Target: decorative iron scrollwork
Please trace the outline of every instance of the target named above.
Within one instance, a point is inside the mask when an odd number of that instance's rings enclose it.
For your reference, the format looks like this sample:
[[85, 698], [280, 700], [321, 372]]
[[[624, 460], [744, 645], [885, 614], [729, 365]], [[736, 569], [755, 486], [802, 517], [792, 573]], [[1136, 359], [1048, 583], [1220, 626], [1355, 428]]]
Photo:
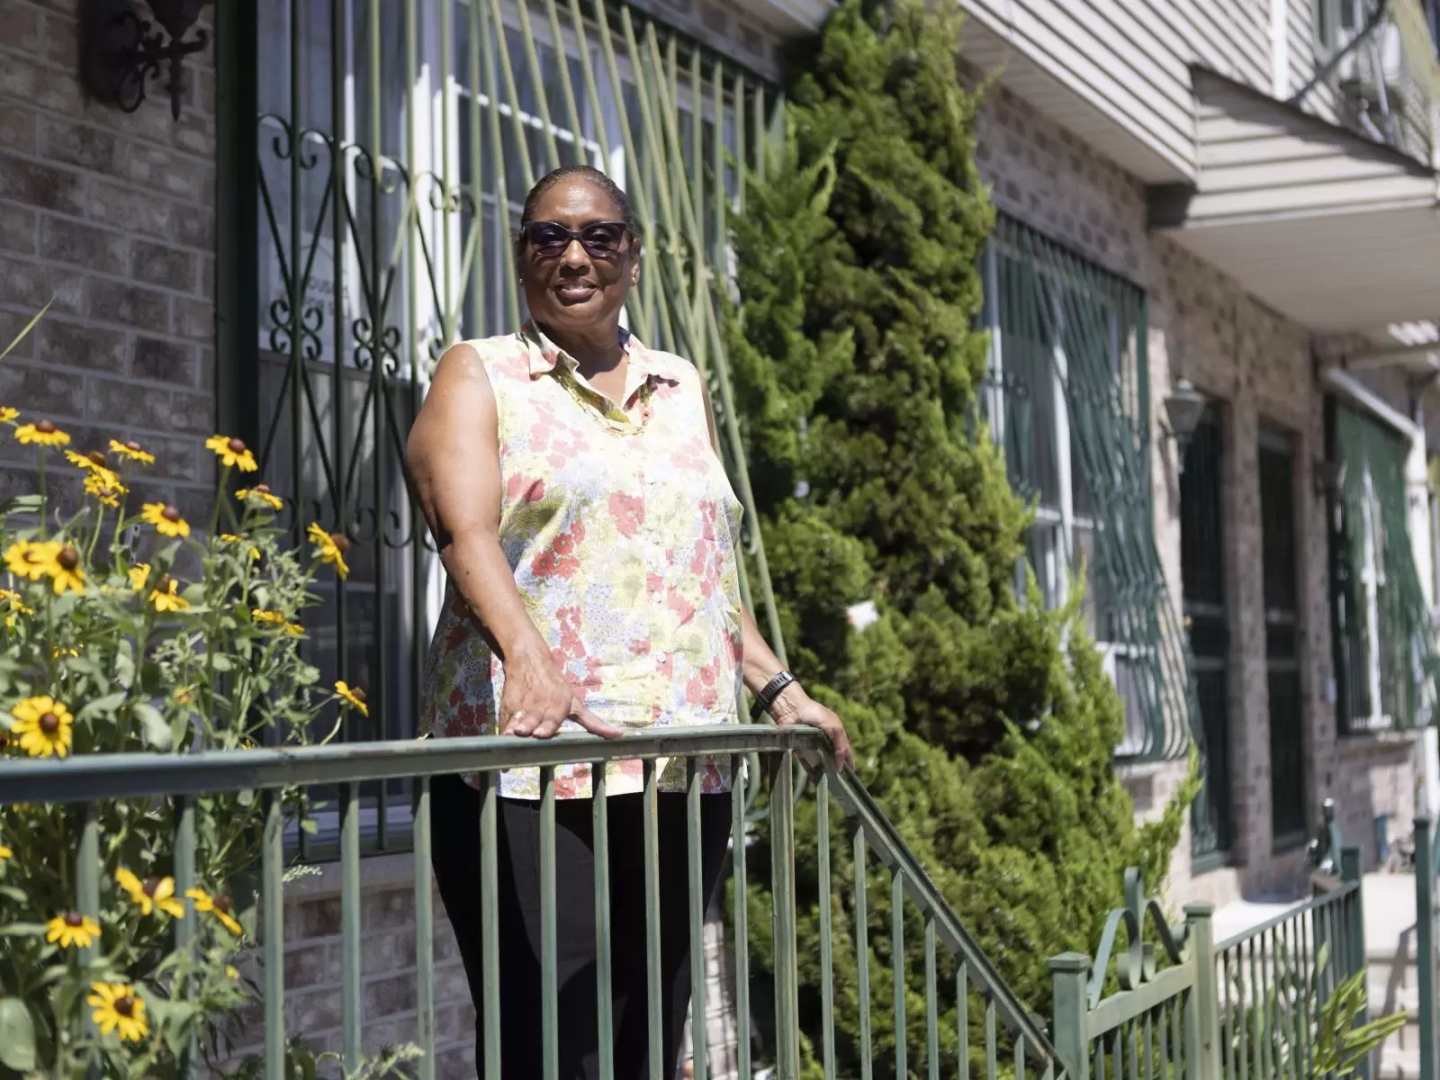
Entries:
[[[1117, 980], [1122, 991], [1133, 990], [1154, 979], [1158, 969], [1155, 943], [1144, 941], [1144, 925], [1147, 915], [1160, 945], [1172, 964], [1184, 961], [1189, 929], [1187, 924], [1169, 925], [1157, 900], [1145, 896], [1143, 879], [1138, 868], [1130, 867], [1125, 872], [1124, 883], [1125, 905], [1112, 911], [1107, 918], [1095, 958], [1088, 990], [1089, 1008], [1094, 1009], [1100, 1004], [1112, 956], [1114, 956]], [[1123, 925], [1127, 939], [1124, 951], [1115, 956], [1116, 941]]]
[[208, 0], [147, 0], [155, 22], [140, 17], [132, 0], [86, 0], [81, 12], [81, 77], [92, 98], [132, 113], [147, 99], [146, 83], [160, 78], [162, 69], [169, 69], [164, 87], [170, 99], [172, 118], [178, 122], [186, 84], [184, 61], [187, 56], [204, 51], [209, 45], [209, 33], [201, 27], [190, 40], [185, 39]]

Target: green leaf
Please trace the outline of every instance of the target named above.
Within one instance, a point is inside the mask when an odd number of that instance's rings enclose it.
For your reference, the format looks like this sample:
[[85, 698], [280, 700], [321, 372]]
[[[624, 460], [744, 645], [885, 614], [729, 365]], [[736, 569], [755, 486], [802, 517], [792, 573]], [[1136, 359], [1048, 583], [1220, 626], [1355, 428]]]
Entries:
[[234, 670], [235, 665], [231, 658], [225, 654], [219, 652], [210, 654], [209, 661], [214, 670], [221, 672], [228, 672]]
[[15, 513], [33, 514], [38, 513], [44, 505], [40, 495], [22, 495], [11, 497], [0, 503], [0, 519]]
[[255, 793], [252, 789], [243, 789], [236, 793], [237, 802], [240, 806], [249, 808], [254, 803]]
[[114, 664], [114, 678], [118, 684], [128, 689], [133, 685], [135, 674], [135, 667], [132, 642], [127, 638], [120, 641], [117, 647]]
[[93, 699], [86, 704], [76, 715], [76, 721], [85, 721], [102, 716], [111, 716], [124, 702], [127, 696], [124, 690]]
[[42, 936], [45, 932], [45, 925], [40, 923], [13, 922], [0, 926], [0, 937], [11, 937]]
[[20, 331], [11, 341], [0, 354], [0, 360], [8, 355], [33, 329], [48, 311], [53, 304], [55, 299], [53, 295], [50, 299]]
[[170, 727], [166, 723], [161, 712], [148, 702], [137, 702], [132, 705], [132, 709], [144, 728], [147, 741], [157, 750], [168, 750], [172, 744]]
[[0, 1000], [0, 1064], [22, 1074], [28, 1074], [36, 1070], [35, 1030], [32, 1018], [24, 1002], [20, 998], [7, 997]]

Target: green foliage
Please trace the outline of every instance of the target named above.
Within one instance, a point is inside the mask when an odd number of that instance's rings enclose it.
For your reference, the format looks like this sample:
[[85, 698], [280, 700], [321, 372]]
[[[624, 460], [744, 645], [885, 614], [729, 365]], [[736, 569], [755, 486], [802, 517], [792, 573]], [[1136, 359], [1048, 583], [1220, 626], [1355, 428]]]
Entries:
[[[845, 716], [861, 776], [972, 933], [1031, 1010], [1048, 1012], [1047, 956], [1070, 950], [1089, 952], [1130, 863], [1160, 882], [1179, 836], [1190, 787], [1158, 823], [1139, 830], [1113, 767], [1113, 751], [1123, 735], [1123, 709], [1075, 606], [1046, 613], [1034, 584], [1020, 597], [1013, 588], [1029, 518], [975, 407], [986, 366], [987, 338], [973, 327], [981, 305], [980, 259], [994, 216], [973, 160], [979, 96], [960, 85], [954, 59], [959, 23], [945, 10], [928, 14], [918, 0], [883, 5], [847, 0], [793, 68], [786, 142], [761, 180], [748, 178], [745, 215], [734, 224], [740, 306], [727, 321], [727, 340], [764, 539], [793, 666], [812, 693]], [[850, 844], [833, 839], [837, 1025], [841, 1074], [853, 1073], [858, 1051]], [[871, 998], [877, 1077], [892, 1069], [889, 876], [869, 869]], [[818, 914], [813, 906], [801, 916], [802, 1010], [809, 1044], [819, 1047]], [[912, 1063], [923, 1061], [922, 929], [917, 916], [906, 932]], [[768, 933], [767, 848], [762, 839], [753, 854], [752, 934]], [[815, 897], [814, 809], [799, 809], [800, 896]], [[880, 619], [859, 633], [846, 624], [846, 606], [875, 599]], [[953, 1013], [941, 1020], [942, 1045], [956, 1040]], [[972, 1010], [972, 1046], [980, 1047], [979, 1010]]]

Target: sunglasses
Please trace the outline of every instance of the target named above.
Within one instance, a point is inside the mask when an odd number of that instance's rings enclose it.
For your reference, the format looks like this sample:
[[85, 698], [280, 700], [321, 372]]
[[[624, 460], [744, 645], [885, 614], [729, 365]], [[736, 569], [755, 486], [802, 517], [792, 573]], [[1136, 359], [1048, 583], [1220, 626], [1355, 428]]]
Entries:
[[622, 252], [629, 233], [629, 226], [623, 222], [594, 222], [578, 230], [571, 230], [556, 222], [544, 221], [531, 221], [522, 226], [521, 234], [536, 255], [547, 259], [562, 256], [572, 242], [578, 240], [587, 253], [593, 258], [607, 259], [619, 256]]

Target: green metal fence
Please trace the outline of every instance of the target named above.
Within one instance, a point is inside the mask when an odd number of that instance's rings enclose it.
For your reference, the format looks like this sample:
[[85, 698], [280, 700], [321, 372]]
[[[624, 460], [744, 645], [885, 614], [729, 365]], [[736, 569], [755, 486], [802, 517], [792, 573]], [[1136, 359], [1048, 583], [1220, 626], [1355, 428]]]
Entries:
[[1417, 816], [1414, 827], [1416, 902], [1416, 960], [1420, 1041], [1419, 1080], [1436, 1080], [1440, 1059], [1440, 1000], [1436, 997], [1440, 984], [1440, 915], [1440, 891], [1437, 887], [1437, 840], [1440, 836], [1429, 816]]
[[[749, 575], [741, 587], [773, 646], [784, 657], [722, 346], [715, 292], [726, 280], [728, 217], [741, 208], [740, 167], [764, 168], [764, 149], [781, 117], [780, 97], [760, 78], [627, 4], [603, 0], [261, 0], [249, 27], [228, 22], [221, 38], [220, 201], [229, 214], [222, 232], [220, 380], [226, 429], [247, 439], [284, 502], [296, 534], [311, 520], [351, 538], [350, 579], [323, 587], [306, 654], [325, 677], [369, 686], [375, 719], [356, 738], [409, 737], [426, 642], [441, 604], [442, 571], [409, 486], [401, 451], [437, 358], [454, 341], [515, 331], [525, 313], [510, 244], [528, 186], [556, 165], [586, 164], [606, 171], [628, 192], [643, 227], [643, 273], [627, 310], [628, 323], [647, 343], [686, 355], [709, 377], [726, 468], [744, 506]], [[364, 785], [364, 800], [382, 839], [409, 820], [405, 786], [397, 780]]]
[[[0, 790], [18, 804], [68, 804], [82, 829], [75, 869], [77, 911], [96, 917], [122, 854], [110, 837], [100, 836], [89, 808], [103, 800], [139, 800], [173, 821], [177, 895], [190, 887], [196, 840], [186, 808], [217, 792], [257, 793], [256, 827], [263, 831], [259, 930], [265, 1049], [263, 1074], [270, 1080], [286, 1078], [285, 919], [286, 833], [299, 811], [298, 792], [324, 784], [339, 790], [342, 1050], [346, 1068], [356, 1068], [366, 1048], [365, 998], [361, 991], [361, 784], [404, 777], [415, 779], [416, 1042], [425, 1053], [416, 1066], [421, 1078], [433, 1078], [436, 1022], [432, 985], [435, 960], [430, 865], [430, 777], [478, 771], [483, 776], [480, 833], [483, 949], [486, 982], [499, 986], [495, 771], [507, 767], [541, 769], [542, 993], [535, 1006], [542, 1014], [545, 1052], [534, 1073], [550, 1080], [557, 1075], [557, 1047], [565, 1029], [556, 986], [555, 768], [566, 763], [641, 758], [644, 763], [643, 837], [618, 837], [609, 832], [601, 767], [593, 806], [597, 865], [606, 867], [611, 843], [655, 843], [657, 817], [656, 758], [733, 755], [733, 851], [746, 851], [746, 802], [761, 776], [741, 766], [746, 755], [760, 755], [768, 767], [772, 905], [775, 1055], [778, 1078], [795, 1080], [801, 1067], [795, 926], [799, 905], [818, 905], [821, 916], [819, 987], [827, 1017], [818, 1055], [826, 1077], [835, 1076], [833, 1023], [851, 997], [834, 992], [830, 953], [836, 941], [854, 942], [861, 975], [855, 1009], [868, 1052], [871, 1014], [887, 1007], [870, 999], [866, 869], [878, 863], [889, 871], [891, 887], [896, 1075], [1024, 1076], [1028, 1068], [1049, 1080], [1057, 1076], [1055, 1053], [1043, 1027], [1007, 987], [854, 774], [835, 771], [826, 739], [812, 728], [743, 725], [651, 733], [608, 742], [573, 734], [542, 742], [491, 737], [388, 742], [186, 755], [92, 755], [65, 761], [0, 762]], [[752, 1075], [746, 858], [733, 858], [736, 1002], [741, 1076]], [[795, 774], [801, 756], [821, 770], [814, 791], [820, 860], [817, 879], [800, 883], [795, 872]], [[831, 802], [842, 812], [856, 855], [854, 925], [836, 926], [828, 859]], [[687, 802], [691, 950], [699, 948], [706, 897], [700, 895], [700, 770], [691, 765]], [[606, 1001], [612, 972], [607, 873], [596, 869], [597, 991]], [[490, 994], [479, 1004], [484, 1030], [483, 1077], [499, 1078], [501, 1030], [498, 995]], [[659, 1058], [659, 958], [656, 934], [648, 934], [650, 1061]], [[907, 970], [903, 943], [907, 914], [924, 923], [924, 971]], [[658, 926], [658, 863], [650, 858], [646, 870], [646, 924]], [[705, 965], [692, 964], [694, 1015], [705, 1016]], [[985, 1045], [971, 1047], [967, 1017], [971, 1007], [984, 1010]], [[958, 1018], [957, 1043], [941, 1037], [937, 1018], [953, 1008]], [[708, 1075], [703, 1037], [695, 1045], [695, 1076]], [[923, 992], [924, 1017], [907, 1016], [906, 1000]], [[609, 1016], [601, 1012], [600, 1045], [613, 1045]], [[1014, 1059], [1000, 1062], [1001, 1045], [1014, 1045]], [[925, 1048], [919, 1060], [908, 1057], [916, 1042]], [[941, 1044], [956, 1048], [943, 1061]]]
[[993, 339], [986, 410], [993, 435], [1005, 450], [1012, 485], [1036, 507], [1027, 553], [1048, 604], [1064, 600], [1072, 571], [1086, 571], [1088, 618], [1127, 706], [1127, 735], [1119, 756], [1139, 761], [1184, 756], [1200, 728], [1186, 644], [1155, 543], [1151, 487], [1150, 395], [1147, 360], [1147, 309], [1144, 291], [1013, 220], [1002, 216], [986, 258], [986, 318]]

